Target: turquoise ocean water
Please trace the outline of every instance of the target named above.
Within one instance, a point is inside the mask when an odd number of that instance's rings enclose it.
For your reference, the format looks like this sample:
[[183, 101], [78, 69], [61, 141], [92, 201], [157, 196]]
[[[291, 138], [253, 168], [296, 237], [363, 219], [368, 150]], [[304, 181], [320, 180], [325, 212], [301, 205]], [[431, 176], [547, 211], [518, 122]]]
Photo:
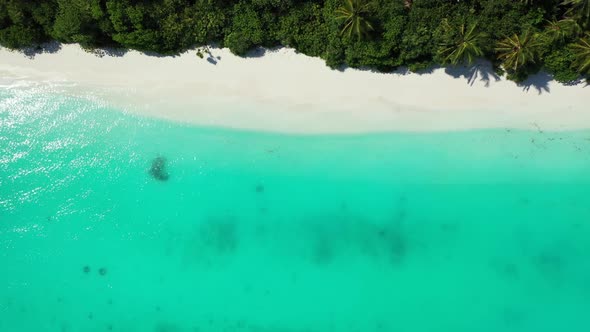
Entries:
[[351, 135], [286, 135], [190, 126], [126, 114], [97, 103], [36, 89], [4, 88], [0, 90], [0, 332], [36, 331], [261, 332], [484, 331], [590, 331], [590, 131], [558, 132], [499, 129], [441, 133], [394, 133]]

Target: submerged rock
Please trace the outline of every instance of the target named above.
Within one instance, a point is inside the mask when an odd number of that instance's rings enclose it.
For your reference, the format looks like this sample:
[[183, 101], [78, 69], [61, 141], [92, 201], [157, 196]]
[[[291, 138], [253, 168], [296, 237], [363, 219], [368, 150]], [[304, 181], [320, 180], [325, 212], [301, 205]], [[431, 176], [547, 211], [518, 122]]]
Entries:
[[162, 157], [156, 157], [152, 162], [152, 164], [149, 172], [151, 176], [157, 180], [162, 181], [166, 181], [169, 179], [169, 175], [166, 169], [166, 158]]

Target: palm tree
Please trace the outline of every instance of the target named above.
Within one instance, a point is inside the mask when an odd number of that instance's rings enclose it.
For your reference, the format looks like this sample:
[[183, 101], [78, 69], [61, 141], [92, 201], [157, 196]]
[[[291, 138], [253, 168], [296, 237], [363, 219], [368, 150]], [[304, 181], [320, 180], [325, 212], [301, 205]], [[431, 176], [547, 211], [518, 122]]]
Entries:
[[576, 21], [572, 19], [563, 19], [558, 21], [556, 20], [548, 21], [548, 23], [543, 34], [547, 41], [551, 43], [558, 41], [563, 42], [567, 39], [565, 38], [579, 34], [580, 28]]
[[590, 0], [564, 0], [561, 4], [565, 6], [569, 6], [569, 9], [567, 9], [567, 15], [574, 18], [579, 22], [581, 26], [586, 27], [590, 24]]
[[[468, 64], [472, 64], [476, 57], [482, 56], [483, 54], [481, 47], [485, 40], [486, 36], [485, 34], [476, 30], [477, 24], [468, 25], [467, 29], [464, 23], [459, 28], [458, 34], [450, 41], [444, 44], [442, 50], [441, 48], [440, 53], [444, 58], [443, 62], [449, 62], [454, 65], [461, 63], [467, 62]], [[450, 28], [447, 21], [443, 22], [447, 25], [447, 29]]]
[[578, 71], [583, 74], [590, 74], [590, 32], [586, 32], [586, 37], [580, 39], [576, 44], [572, 45], [573, 50], [576, 58], [574, 65], [578, 67]]
[[354, 34], [359, 40], [370, 31], [375, 30], [367, 18], [371, 9], [371, 5], [365, 0], [345, 0], [343, 5], [336, 10], [336, 19], [344, 21], [344, 26], [341, 31], [341, 33], [350, 37]]
[[528, 31], [520, 35], [515, 34], [511, 37], [508, 37], [498, 42], [495, 49], [498, 54], [498, 58], [502, 60], [502, 64], [505, 69], [515, 71], [524, 65], [530, 62], [535, 62], [536, 53], [539, 44], [535, 35], [529, 31]]

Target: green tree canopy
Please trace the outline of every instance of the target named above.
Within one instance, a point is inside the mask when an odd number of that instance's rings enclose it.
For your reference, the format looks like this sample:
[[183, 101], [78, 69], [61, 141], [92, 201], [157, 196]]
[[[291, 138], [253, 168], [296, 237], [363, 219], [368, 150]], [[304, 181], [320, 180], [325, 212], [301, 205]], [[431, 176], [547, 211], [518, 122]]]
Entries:
[[572, 46], [574, 54], [576, 59], [574, 64], [579, 72], [586, 75], [590, 74], [590, 33], [586, 33], [586, 35], [584, 38], [580, 38], [580, 40]]
[[477, 24], [472, 24], [468, 26], [461, 24], [458, 28], [454, 29], [449, 25], [448, 21], [444, 20], [443, 24], [446, 35], [439, 51], [440, 54], [443, 58], [443, 62], [455, 65], [462, 63], [472, 64], [477, 57], [481, 57], [484, 53], [482, 47], [486, 40], [486, 34], [477, 30]]
[[515, 34], [502, 40], [497, 43], [496, 50], [498, 57], [502, 62], [502, 66], [507, 70], [511, 71], [515, 71], [528, 63], [535, 62], [536, 58], [537, 48], [539, 44], [535, 35], [529, 30], [519, 35]]
[[348, 37], [352, 37], [353, 35], [358, 39], [365, 37], [369, 32], [374, 30], [373, 25], [369, 22], [368, 17], [371, 12], [372, 5], [366, 0], [344, 0], [344, 4], [336, 10], [336, 19], [343, 21], [344, 26], [341, 31], [342, 34]]
[[582, 62], [581, 50], [571, 45], [582, 45], [579, 38], [590, 30], [590, 0], [414, 0], [47, 0], [0, 0], [0, 45], [15, 49], [38, 46], [50, 40], [66, 43], [80, 43], [84, 48], [105, 47], [119, 47], [163, 54], [176, 54], [195, 47], [211, 44], [227, 47], [240, 56], [257, 47], [289, 46], [304, 54], [322, 57], [330, 67], [366, 67], [389, 72], [400, 66], [416, 71], [438, 64], [468, 64], [478, 57], [487, 58], [496, 64], [501, 61], [510, 79], [523, 79], [527, 74], [543, 67], [561, 81], [571, 81]]
[[565, 0], [561, 3], [565, 6], [568, 7], [567, 14], [578, 21], [583, 27], [588, 27], [590, 24], [590, 0]]

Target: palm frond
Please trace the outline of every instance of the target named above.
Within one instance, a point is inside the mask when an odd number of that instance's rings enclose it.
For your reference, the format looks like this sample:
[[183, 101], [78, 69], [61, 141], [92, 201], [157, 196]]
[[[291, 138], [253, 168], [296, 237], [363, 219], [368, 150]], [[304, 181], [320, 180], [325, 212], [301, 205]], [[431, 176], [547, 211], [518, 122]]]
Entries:
[[581, 26], [586, 27], [590, 26], [590, 0], [565, 0], [560, 4], [563, 6], [568, 7], [566, 11], [566, 15], [578, 21]]
[[504, 69], [506, 69], [515, 71], [527, 63], [535, 62], [536, 55], [539, 44], [535, 35], [529, 31], [528, 31], [520, 35], [515, 34], [502, 40], [497, 43], [495, 50], [498, 54], [498, 58], [502, 60]]
[[[483, 33], [476, 30], [477, 24], [466, 26], [462, 23], [459, 27], [455, 38], [443, 44], [439, 52], [443, 57], [443, 62], [448, 62], [454, 65], [464, 62], [470, 64], [474, 62], [476, 58], [483, 55], [483, 51], [480, 45], [483, 45], [486, 35]], [[448, 21], [443, 21], [443, 28], [448, 32], [452, 32], [452, 28], [448, 23]]]
[[590, 74], [590, 32], [586, 32], [586, 37], [580, 39], [576, 44], [572, 45], [572, 48], [574, 52], [576, 59], [574, 63], [580, 73], [585, 74]]
[[371, 3], [370, 3], [365, 0], [345, 0], [343, 5], [335, 10], [336, 17], [335, 18], [342, 21], [344, 25], [340, 33], [350, 38], [354, 35], [359, 39], [368, 34], [369, 32], [374, 30], [373, 25], [369, 22], [367, 18], [371, 11], [372, 7]]

